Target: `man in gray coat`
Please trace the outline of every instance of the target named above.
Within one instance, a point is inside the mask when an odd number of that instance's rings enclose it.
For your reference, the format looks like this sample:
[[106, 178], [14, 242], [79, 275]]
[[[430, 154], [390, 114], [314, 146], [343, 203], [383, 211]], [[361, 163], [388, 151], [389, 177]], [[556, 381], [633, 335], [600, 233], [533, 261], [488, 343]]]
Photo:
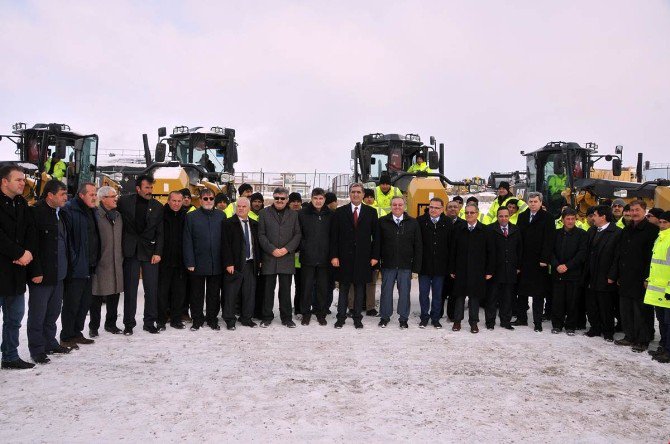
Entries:
[[273, 193], [274, 203], [260, 212], [259, 223], [259, 242], [263, 252], [261, 273], [265, 279], [265, 290], [262, 311], [261, 327], [267, 328], [273, 320], [274, 295], [277, 279], [279, 280], [279, 291], [280, 317], [283, 325], [290, 328], [295, 328], [296, 326], [292, 319], [292, 305], [290, 295], [292, 276], [295, 272], [295, 253], [299, 246], [301, 238], [301, 234], [297, 211], [287, 210], [288, 189], [279, 186]]
[[123, 332], [116, 325], [120, 293], [123, 292], [123, 253], [122, 249], [123, 221], [121, 215], [117, 210], [118, 194], [116, 190], [109, 186], [103, 186], [97, 192], [99, 205], [97, 209], [101, 256], [95, 273], [92, 278], [92, 297], [90, 309], [89, 331], [90, 337], [97, 337], [101, 321], [101, 309], [104, 298], [106, 307], [106, 316], [104, 326], [105, 331], [115, 334]]

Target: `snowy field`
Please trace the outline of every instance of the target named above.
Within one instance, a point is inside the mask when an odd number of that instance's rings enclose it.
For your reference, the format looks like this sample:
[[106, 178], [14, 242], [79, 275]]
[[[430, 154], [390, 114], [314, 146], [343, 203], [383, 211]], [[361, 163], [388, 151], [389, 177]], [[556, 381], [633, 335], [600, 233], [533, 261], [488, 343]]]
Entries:
[[[648, 355], [582, 336], [551, 335], [546, 322], [544, 334], [522, 326], [511, 332], [499, 328], [474, 335], [465, 329], [455, 334], [447, 322], [442, 330], [418, 328], [417, 284], [414, 280], [410, 329], [400, 331], [395, 315], [388, 329], [377, 328], [378, 318], [364, 317], [365, 329], [355, 330], [350, 319], [343, 330], [334, 330], [332, 315], [326, 328], [314, 323], [288, 330], [276, 320], [269, 329], [238, 327], [237, 331], [213, 331], [206, 327], [197, 332], [170, 329], [155, 336], [136, 328], [135, 336], [112, 335], [103, 331], [95, 343], [63, 356], [55, 356], [50, 364], [27, 371], [0, 371], [2, 398], [0, 408], [3, 442], [98, 442], [158, 440], [168, 442], [274, 441], [461, 442], [668, 442], [670, 435], [670, 366], [652, 362]], [[29, 358], [24, 325], [21, 340], [21, 357]]]

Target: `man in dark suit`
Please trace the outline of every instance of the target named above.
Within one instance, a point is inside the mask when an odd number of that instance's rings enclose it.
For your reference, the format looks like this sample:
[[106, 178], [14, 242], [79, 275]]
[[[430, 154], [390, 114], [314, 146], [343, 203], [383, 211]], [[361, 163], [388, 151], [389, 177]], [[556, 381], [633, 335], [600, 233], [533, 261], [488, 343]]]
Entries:
[[639, 353], [646, 350], [654, 335], [654, 316], [653, 307], [643, 302], [646, 290], [644, 284], [649, 275], [649, 266], [651, 262], [653, 248], [659, 232], [659, 227], [652, 224], [645, 216], [647, 204], [643, 201], [637, 200], [629, 203], [631, 222], [623, 228], [617, 259], [617, 275], [618, 291], [620, 306], [621, 321], [625, 335], [624, 339], [616, 340], [615, 344], [625, 346], [632, 346], [632, 350]]
[[140, 175], [136, 180], [136, 194], [127, 195], [120, 198], [118, 204], [118, 210], [121, 214], [123, 219], [123, 239], [122, 243], [124, 259], [124, 335], [132, 335], [136, 323], [135, 318], [137, 307], [137, 289], [139, 284], [140, 270], [142, 275], [145, 302], [144, 307], [143, 329], [153, 334], [160, 332], [155, 325], [158, 319], [158, 311], [157, 307], [159, 264], [161, 258], [163, 246], [163, 206], [152, 196], [154, 179], [147, 175]]
[[336, 278], [339, 282], [338, 308], [336, 328], [343, 328], [347, 315], [347, 307], [349, 288], [354, 285], [354, 298], [353, 317], [355, 328], [363, 328], [361, 313], [365, 296], [365, 288], [372, 276], [372, 269], [379, 261], [379, 246], [377, 241], [378, 221], [376, 211], [371, 207], [363, 204], [364, 186], [359, 183], [353, 183], [349, 187], [350, 203], [337, 208], [331, 225], [330, 248], [331, 265], [335, 268]]
[[456, 228], [453, 238], [450, 261], [450, 275], [455, 280], [453, 292], [455, 298], [454, 320], [453, 331], [460, 331], [464, 314], [465, 296], [469, 298], [469, 322], [471, 329], [471, 333], [478, 333], [479, 311], [479, 300], [485, 296], [487, 283], [492, 278], [495, 267], [495, 255], [492, 232], [482, 223], [478, 220], [480, 211], [475, 203], [466, 204], [465, 210], [466, 224]]
[[19, 331], [25, 310], [25, 293], [27, 277], [27, 267], [33, 260], [33, 254], [38, 246], [36, 228], [26, 201], [22, 196], [25, 185], [25, 174], [22, 168], [16, 165], [7, 165], [0, 168], [0, 252], [0, 276], [0, 308], [3, 317], [2, 332], [2, 359], [1, 368], [6, 369], [26, 369], [33, 368], [35, 364], [23, 361], [18, 355], [19, 337]]
[[542, 209], [542, 194], [538, 192], [530, 192], [528, 199], [528, 209], [518, 216], [518, 226], [521, 231], [523, 246], [523, 254], [521, 260], [521, 269], [516, 306], [517, 321], [512, 325], [528, 325], [527, 311], [528, 307], [528, 298], [532, 296], [533, 320], [536, 332], [541, 332], [544, 308], [544, 302], [549, 293], [549, 268], [555, 232], [555, 220], [546, 210]]
[[223, 282], [224, 290], [224, 304], [223, 317], [228, 330], [235, 330], [236, 318], [235, 314], [236, 306], [240, 307], [241, 315], [239, 319], [241, 324], [252, 328], [258, 326], [252, 319], [254, 310], [256, 278], [260, 265], [261, 251], [258, 239], [258, 223], [249, 217], [250, 203], [248, 197], [240, 197], [237, 201], [236, 211], [234, 215], [223, 222], [222, 239], [222, 264], [225, 269]]
[[485, 313], [485, 320], [487, 329], [494, 330], [496, 315], [499, 306], [500, 327], [510, 330], [514, 329], [511, 324], [513, 291], [517, 281], [517, 277], [520, 271], [520, 266], [519, 262], [522, 255], [522, 242], [520, 230], [514, 225], [509, 222], [510, 213], [506, 206], [502, 206], [497, 209], [496, 222], [489, 226], [492, 231], [496, 262], [492, 278], [488, 285], [488, 295]]
[[[456, 231], [455, 229], [462, 225], [466, 224], [465, 220], [459, 217], [459, 213], [463, 203], [461, 196], [457, 196], [446, 205], [446, 219], [450, 226], [448, 241], [449, 245], [452, 245], [453, 236]], [[440, 314], [440, 318], [444, 314], [446, 304], [446, 315], [449, 321], [453, 321], [454, 317], [455, 297], [453, 294], [454, 280], [448, 273], [445, 277], [442, 294], [443, 298]], [[444, 265], [448, 268], [448, 264]]]
[[[443, 306], [443, 288], [448, 269], [449, 253], [449, 237], [453, 226], [444, 213], [444, 202], [438, 197], [429, 200], [428, 213], [422, 215], [417, 218], [421, 231], [421, 237], [423, 245], [421, 267], [419, 275], [419, 299], [421, 312], [419, 328], [425, 328], [430, 320], [433, 326], [438, 329], [442, 328], [440, 322]], [[432, 300], [428, 297], [432, 290]]]
[[179, 191], [171, 191], [168, 196], [168, 200], [163, 209], [163, 231], [164, 235], [163, 254], [159, 263], [158, 324], [159, 330], [164, 330], [169, 317], [172, 328], [183, 329], [184, 325], [181, 319], [184, 299], [186, 295], [188, 278], [183, 260], [183, 235], [186, 216], [188, 210], [183, 206], [183, 194]]
[[617, 296], [616, 287], [616, 255], [621, 235], [621, 229], [615, 225], [611, 209], [607, 206], [601, 205], [596, 208], [593, 215], [594, 225], [588, 232], [588, 239], [587, 260], [584, 277], [586, 285], [587, 309], [588, 317], [591, 327], [585, 334], [589, 337], [596, 337], [602, 335], [606, 341], [613, 343], [614, 325], [615, 300]]

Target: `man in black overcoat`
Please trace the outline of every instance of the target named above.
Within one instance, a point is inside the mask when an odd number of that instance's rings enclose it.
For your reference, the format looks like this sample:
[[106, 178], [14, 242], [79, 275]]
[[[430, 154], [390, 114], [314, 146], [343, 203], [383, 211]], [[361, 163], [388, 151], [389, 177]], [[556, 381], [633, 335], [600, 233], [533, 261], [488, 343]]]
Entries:
[[356, 328], [363, 328], [361, 312], [365, 295], [365, 285], [371, 280], [372, 269], [379, 261], [380, 249], [377, 241], [378, 221], [376, 212], [373, 208], [362, 203], [364, 192], [363, 184], [355, 183], [349, 186], [350, 203], [337, 208], [331, 225], [330, 248], [331, 265], [334, 267], [339, 286], [337, 321], [334, 328], [343, 328], [347, 315], [347, 303], [349, 288], [354, 285], [354, 295], [353, 320]]

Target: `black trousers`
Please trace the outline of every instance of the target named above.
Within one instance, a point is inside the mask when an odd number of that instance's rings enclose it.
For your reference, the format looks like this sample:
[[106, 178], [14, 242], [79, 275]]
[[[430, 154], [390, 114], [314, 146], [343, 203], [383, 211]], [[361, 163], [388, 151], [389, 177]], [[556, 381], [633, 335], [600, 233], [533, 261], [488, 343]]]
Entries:
[[[221, 275], [197, 275], [190, 272], [189, 277], [191, 290], [190, 307], [193, 322], [202, 325], [204, 321], [212, 325], [217, 323], [221, 302], [220, 298], [221, 284]], [[203, 314], [205, 302], [206, 304], [206, 316]]]
[[[544, 295], [532, 295], [532, 306], [533, 322], [536, 324], [541, 324], [543, 317], [545, 299]], [[518, 295], [516, 299], [516, 306], [517, 320], [528, 322], [528, 315], [527, 313], [529, 296]]]
[[260, 274], [256, 278], [255, 302], [254, 311], [254, 316], [256, 319], [263, 320], [263, 310], [265, 295], [265, 276]]
[[169, 317], [173, 323], [181, 321], [180, 317], [183, 312], [183, 305], [186, 292], [186, 284], [188, 280], [186, 277], [186, 270], [182, 267], [159, 265], [159, 272], [158, 300], [157, 309], [158, 313], [157, 320], [158, 324], [166, 324]]
[[339, 281], [339, 288], [338, 297], [337, 318], [338, 321], [346, 321], [347, 316], [348, 300], [349, 289], [353, 284], [354, 290], [354, 300], [352, 317], [354, 321], [362, 321], [362, 315], [363, 304], [366, 294], [366, 283], [353, 283], [345, 281]]
[[613, 338], [614, 330], [614, 323], [615, 301], [618, 298], [615, 291], [598, 291], [590, 289], [587, 292], [587, 302], [588, 318], [592, 329], [597, 333], [601, 333], [606, 337]]
[[223, 318], [227, 325], [234, 325], [236, 322], [236, 310], [239, 305], [240, 312], [240, 321], [243, 323], [251, 322], [251, 319], [254, 314], [256, 283], [257, 279], [254, 270], [254, 265], [253, 260], [245, 263], [242, 270], [235, 270], [234, 274], [224, 273], [223, 280], [224, 305], [223, 312]]
[[188, 275], [185, 275], [185, 284], [184, 296], [182, 306], [182, 315], [188, 316], [189, 315], [190, 303], [190, 296], [191, 292], [190, 287], [190, 280], [188, 279]]
[[146, 261], [140, 261], [135, 258], [125, 258], [123, 263], [124, 283], [124, 317], [123, 322], [126, 327], [133, 328], [136, 326], [137, 297], [140, 274], [141, 270], [144, 292], [144, 309], [143, 322], [145, 326], [152, 325], [157, 321], [157, 302], [159, 265]]
[[302, 265], [301, 270], [301, 285], [302, 293], [300, 303], [300, 310], [304, 315], [312, 312], [312, 302], [313, 290], [316, 289], [316, 303], [313, 310], [317, 317], [325, 317], [327, 312], [328, 283], [329, 273], [328, 266], [308, 266]]
[[309, 314], [312, 312], [303, 312], [301, 309], [302, 287], [302, 280], [301, 276], [302, 272], [302, 267], [295, 267], [294, 282], [294, 289], [295, 291], [293, 299], [293, 307], [296, 315], [305, 313]]
[[655, 307], [655, 312], [656, 318], [659, 323], [659, 331], [660, 335], [659, 346], [664, 348], [666, 343], [667, 337], [667, 328], [665, 320], [665, 312], [670, 309], [660, 307]]
[[107, 328], [112, 328], [116, 327], [116, 322], [118, 315], [118, 306], [120, 295], [118, 292], [117, 294], [105, 295], [93, 295], [91, 300], [89, 324], [89, 329], [96, 330], [100, 329], [101, 317], [101, 309], [104, 297], [106, 308], [106, 313], [104, 327]]
[[445, 304], [446, 306], [446, 315], [449, 320], [454, 320], [455, 297], [452, 296], [455, 280], [451, 276], [447, 275], [444, 282], [443, 287], [442, 295], [443, 299], [442, 304], [442, 308], [440, 312], [440, 317], [443, 317], [445, 313]]
[[[468, 296], [468, 320], [470, 324], [473, 324], [479, 322], [479, 297]], [[461, 322], [464, 318], [464, 314], [465, 300], [466, 296], [456, 296], [454, 303], [454, 322]]]
[[32, 357], [51, 351], [58, 346], [58, 342], [56, 338], [57, 329], [56, 322], [61, 313], [64, 288], [64, 281], [60, 280], [54, 285], [35, 285], [30, 282], [29, 287], [28, 314], [27, 326], [28, 346]]
[[495, 324], [497, 308], [499, 304], [500, 326], [508, 326], [511, 324], [512, 310], [512, 295], [515, 285], [514, 283], [497, 283], [495, 282], [488, 285], [488, 296], [485, 308], [485, 322], [487, 326], [494, 326]]
[[586, 293], [584, 285], [580, 284], [577, 288], [577, 310], [576, 329], [585, 329], [587, 321], [586, 311]]
[[622, 327], [626, 338], [634, 343], [641, 344], [648, 344], [653, 340], [654, 334], [654, 307], [644, 303], [644, 299], [621, 296], [619, 297]]
[[274, 318], [274, 295], [278, 279], [279, 282], [278, 294], [280, 313], [280, 318], [282, 323], [292, 320], [291, 288], [292, 274], [271, 274], [269, 275], [264, 275], [265, 281], [264, 297], [263, 301], [262, 318], [263, 321], [271, 322]]
[[63, 305], [61, 317], [61, 330], [60, 337], [62, 341], [67, 341], [81, 336], [85, 325], [85, 319], [90, 307], [92, 294], [92, 282], [91, 278], [86, 278], [82, 279], [76, 278], [70, 278], [65, 280], [65, 288], [63, 298]]
[[553, 283], [552, 293], [553, 297], [553, 304], [551, 314], [552, 327], [558, 329], [576, 330], [578, 319], [578, 303], [579, 285], [576, 281], [555, 280]]

